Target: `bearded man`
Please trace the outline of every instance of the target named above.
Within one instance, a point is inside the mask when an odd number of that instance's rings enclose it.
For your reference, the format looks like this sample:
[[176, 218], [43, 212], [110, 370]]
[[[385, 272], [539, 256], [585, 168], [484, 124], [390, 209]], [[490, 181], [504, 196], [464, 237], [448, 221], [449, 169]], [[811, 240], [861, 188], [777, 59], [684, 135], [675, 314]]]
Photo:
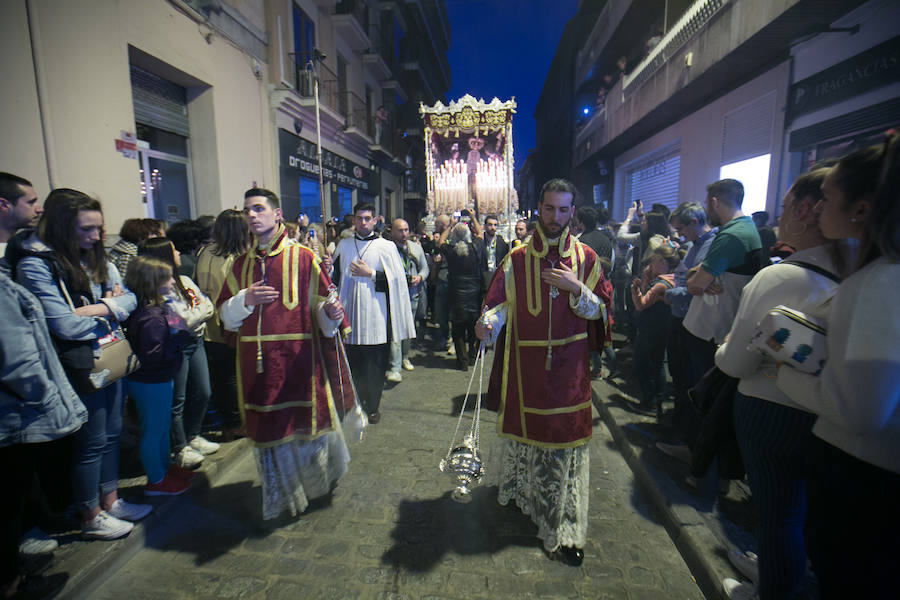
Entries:
[[589, 489], [589, 444], [592, 433], [592, 412], [590, 378], [590, 350], [599, 350], [611, 341], [607, 316], [610, 297], [603, 290], [603, 273], [595, 252], [572, 236], [568, 226], [573, 213], [577, 191], [571, 182], [558, 178], [544, 184], [538, 206], [539, 221], [530, 241], [509, 253], [495, 273], [485, 298], [482, 317], [476, 326], [476, 336], [490, 344], [498, 341], [488, 392], [488, 407], [498, 410], [500, 477], [498, 501], [505, 505], [512, 499], [538, 525], [538, 535], [550, 557], [573, 566], [581, 565], [587, 530]]

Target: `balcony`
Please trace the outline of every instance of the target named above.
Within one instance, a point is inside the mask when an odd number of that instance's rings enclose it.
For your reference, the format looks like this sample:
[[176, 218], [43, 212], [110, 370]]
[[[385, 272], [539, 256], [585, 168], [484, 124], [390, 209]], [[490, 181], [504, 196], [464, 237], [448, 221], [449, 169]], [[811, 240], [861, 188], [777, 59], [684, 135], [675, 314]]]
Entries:
[[[328, 67], [320, 63], [318, 67], [319, 101], [321, 118], [331, 126], [342, 127], [346, 124], [346, 108], [342, 113], [342, 101], [339, 92], [337, 77]], [[298, 105], [311, 108], [315, 106], [314, 87], [316, 75], [311, 66], [307, 68], [301, 67], [299, 63], [294, 62], [296, 90], [299, 97]]]
[[781, 3], [761, 3], [754, 0], [696, 0], [690, 4], [653, 49], [626, 75], [616, 80], [606, 95], [605, 114], [594, 117], [604, 121], [602, 127], [588, 122], [589, 130], [577, 132], [573, 152], [579, 162], [590, 159], [598, 152], [611, 157], [670, 125], [722, 93], [787, 60], [790, 44], [798, 38], [827, 29], [834, 20], [860, 4], [863, 0], [791, 0]]
[[585, 121], [576, 124], [574, 140], [573, 157], [573, 165], [578, 165], [582, 163], [602, 146], [604, 142], [604, 133], [606, 121], [606, 107], [602, 106], [593, 110], [589, 118]]
[[339, 107], [346, 120], [345, 133], [349, 136], [354, 136], [362, 143], [367, 146], [372, 145], [374, 138], [374, 120], [369, 118], [368, 106], [364, 100], [352, 92], [346, 92], [340, 98]]
[[353, 50], [360, 51], [367, 50], [371, 44], [367, 34], [368, 6], [363, 0], [343, 0], [335, 5], [335, 14], [331, 17], [336, 36], [345, 40]]
[[698, 0], [693, 3], [670, 30], [664, 35], [662, 39], [638, 65], [630, 74], [626, 75], [623, 81], [623, 87], [625, 91], [646, 81], [664, 65], [668, 57], [673, 56], [690, 40], [727, 4], [729, 0]]
[[390, 78], [392, 74], [395, 61], [392, 52], [392, 48], [389, 42], [383, 44], [382, 37], [382, 29], [376, 25], [371, 25], [369, 29], [369, 36], [370, 44], [367, 50], [363, 53], [362, 60], [365, 68], [372, 72], [375, 77], [379, 82]]
[[404, 179], [404, 200], [425, 200], [427, 193], [426, 175], [423, 168], [413, 168], [406, 171]]

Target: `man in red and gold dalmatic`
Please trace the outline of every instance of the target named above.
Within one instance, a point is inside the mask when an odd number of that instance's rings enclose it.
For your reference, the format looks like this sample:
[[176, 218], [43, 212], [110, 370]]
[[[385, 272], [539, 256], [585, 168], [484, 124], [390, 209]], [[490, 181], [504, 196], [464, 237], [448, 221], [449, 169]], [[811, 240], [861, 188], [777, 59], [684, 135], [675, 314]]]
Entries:
[[355, 404], [346, 363], [333, 336], [348, 331], [348, 325], [328, 275], [320, 267], [319, 260], [312, 250], [296, 243], [285, 234], [278, 196], [269, 190], [254, 188], [245, 193], [244, 214], [255, 240], [251, 250], [236, 259], [222, 289], [217, 304], [224, 329], [237, 332], [238, 388], [239, 402], [248, 437], [254, 442], [254, 453], [263, 487], [263, 519], [273, 519], [287, 509], [293, 517], [306, 509], [310, 499], [329, 495], [333, 483], [346, 471], [350, 456], [341, 430], [339, 414], [346, 414]]
[[592, 433], [592, 413], [590, 379], [590, 350], [599, 350], [610, 341], [608, 306], [611, 299], [602, 289], [603, 275], [596, 254], [570, 234], [568, 225], [574, 212], [577, 191], [571, 182], [556, 178], [544, 184], [538, 206], [539, 222], [529, 242], [510, 251], [495, 273], [485, 298], [482, 317], [476, 327], [476, 336], [490, 344], [497, 344], [488, 393], [488, 406], [498, 410], [499, 502], [505, 506], [511, 499], [538, 525], [538, 536], [552, 558], [577, 567], [582, 562], [587, 530], [589, 490], [589, 444]]

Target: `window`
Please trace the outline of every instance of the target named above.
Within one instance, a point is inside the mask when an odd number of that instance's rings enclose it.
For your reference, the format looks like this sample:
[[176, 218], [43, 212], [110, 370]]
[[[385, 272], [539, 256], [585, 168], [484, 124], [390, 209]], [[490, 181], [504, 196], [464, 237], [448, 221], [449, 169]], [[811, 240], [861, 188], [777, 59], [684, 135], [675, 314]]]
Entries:
[[337, 191], [338, 209], [334, 215], [342, 217], [345, 215], [352, 213], [352, 188], [341, 186], [337, 186]]
[[319, 185], [317, 180], [305, 177], [299, 177], [299, 189], [300, 205], [299, 212], [308, 216], [310, 222], [322, 222], [321, 211], [321, 204], [319, 190]]
[[771, 155], [767, 154], [721, 166], [719, 179], [736, 179], [744, 185], [744, 198], [741, 211], [748, 216], [754, 212], [766, 210], [766, 204], [770, 162]]
[[304, 11], [294, 4], [293, 9], [294, 46], [295, 60], [299, 69], [303, 69], [308, 61], [312, 59], [312, 52], [315, 45], [315, 24]]

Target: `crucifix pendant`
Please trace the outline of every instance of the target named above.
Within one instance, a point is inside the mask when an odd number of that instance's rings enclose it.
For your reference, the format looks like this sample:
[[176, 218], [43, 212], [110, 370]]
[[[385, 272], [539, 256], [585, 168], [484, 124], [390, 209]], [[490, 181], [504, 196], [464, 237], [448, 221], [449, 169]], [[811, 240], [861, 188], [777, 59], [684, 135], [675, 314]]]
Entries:
[[549, 294], [551, 298], [552, 299], [556, 299], [559, 295], [559, 291], [557, 287], [552, 285], [551, 285], [549, 290]]

